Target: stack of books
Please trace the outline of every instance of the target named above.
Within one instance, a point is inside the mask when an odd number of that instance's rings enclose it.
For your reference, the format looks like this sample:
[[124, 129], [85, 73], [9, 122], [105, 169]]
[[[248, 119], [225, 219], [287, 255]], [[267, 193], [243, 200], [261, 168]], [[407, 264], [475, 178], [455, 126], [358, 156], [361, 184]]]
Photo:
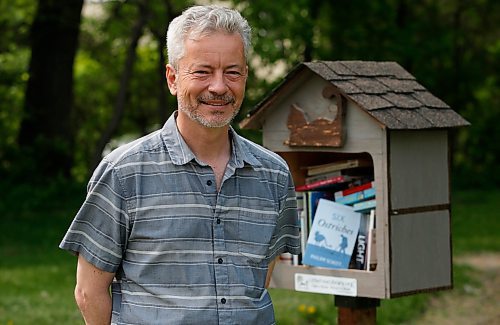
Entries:
[[305, 167], [306, 173], [305, 183], [296, 187], [301, 236], [302, 254], [291, 262], [295, 265], [302, 264], [314, 266], [334, 268], [353, 268], [363, 270], [373, 270], [376, 265], [374, 249], [375, 235], [375, 186], [373, 176], [373, 168], [370, 161], [356, 159], [340, 161], [327, 164]]
[[296, 187], [296, 191], [325, 190], [330, 190], [341, 189], [350, 183], [362, 181], [369, 172], [366, 167], [371, 167], [371, 162], [367, 160], [357, 159], [351, 159], [324, 164], [305, 167], [306, 173], [305, 184]]

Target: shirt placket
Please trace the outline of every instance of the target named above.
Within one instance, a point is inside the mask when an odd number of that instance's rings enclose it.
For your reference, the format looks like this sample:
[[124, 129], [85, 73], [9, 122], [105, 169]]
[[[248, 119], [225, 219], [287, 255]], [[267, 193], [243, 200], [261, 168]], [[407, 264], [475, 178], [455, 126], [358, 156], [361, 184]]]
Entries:
[[224, 206], [223, 198], [219, 195], [212, 195], [217, 193], [217, 188], [214, 173], [203, 175], [201, 180], [205, 188], [204, 192], [208, 193], [207, 198], [213, 198], [210, 203], [212, 210], [212, 228], [213, 258], [214, 258], [213, 265], [215, 280], [216, 301], [218, 308], [219, 324], [228, 324], [231, 318], [229, 306], [230, 306], [229, 291], [229, 279], [227, 261], [229, 263], [225, 241], [225, 233], [224, 220], [223, 216], [224, 212], [219, 206]]
[[219, 315], [219, 324], [228, 324], [231, 318], [230, 311], [230, 291], [228, 271], [228, 263], [231, 260], [228, 258], [225, 237], [226, 239], [223, 212], [220, 208], [224, 203], [222, 197], [217, 195], [217, 203], [214, 212], [213, 225], [214, 255], [215, 261], [214, 266], [216, 293], [217, 291], [217, 300]]

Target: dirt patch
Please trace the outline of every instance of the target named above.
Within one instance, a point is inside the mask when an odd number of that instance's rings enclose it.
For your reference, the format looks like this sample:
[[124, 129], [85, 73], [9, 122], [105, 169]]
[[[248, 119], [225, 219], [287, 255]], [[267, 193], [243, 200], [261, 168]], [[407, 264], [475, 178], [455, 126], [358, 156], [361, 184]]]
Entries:
[[471, 276], [473, 283], [468, 283], [461, 287], [439, 295], [431, 299], [431, 307], [422, 317], [411, 324], [445, 324], [443, 325], [452, 324], [500, 324], [500, 254], [490, 253], [485, 254], [477, 254], [458, 257], [453, 261], [457, 265], [465, 265], [471, 267], [474, 271]]

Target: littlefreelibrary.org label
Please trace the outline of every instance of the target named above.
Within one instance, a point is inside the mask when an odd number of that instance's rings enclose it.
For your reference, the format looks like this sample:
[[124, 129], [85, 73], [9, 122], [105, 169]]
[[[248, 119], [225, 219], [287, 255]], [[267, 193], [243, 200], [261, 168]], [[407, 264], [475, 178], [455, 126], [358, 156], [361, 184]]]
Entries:
[[357, 280], [352, 278], [345, 278], [329, 276], [316, 275], [297, 273], [295, 275], [295, 290], [298, 291], [328, 294], [357, 297]]

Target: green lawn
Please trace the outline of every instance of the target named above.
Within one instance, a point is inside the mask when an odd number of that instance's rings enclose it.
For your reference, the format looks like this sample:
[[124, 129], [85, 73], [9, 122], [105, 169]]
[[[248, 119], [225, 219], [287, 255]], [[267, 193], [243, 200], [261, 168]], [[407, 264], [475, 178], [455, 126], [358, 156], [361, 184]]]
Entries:
[[[0, 228], [3, 232], [0, 241], [0, 324], [83, 324], [73, 299], [75, 258], [57, 248], [60, 240], [85, 196], [85, 185], [48, 185], [44, 187], [10, 186], [0, 183]], [[500, 251], [500, 224], [497, 217], [496, 207], [500, 201], [500, 190], [492, 192], [480, 191], [462, 191], [453, 194], [453, 217], [452, 221], [454, 254], [482, 251]], [[278, 324], [305, 324], [308, 317], [315, 320], [316, 324], [336, 324], [336, 312], [332, 296], [296, 292], [278, 289], [271, 289], [271, 294], [275, 303]], [[426, 309], [430, 294], [421, 294], [381, 302], [381, 307], [377, 309], [378, 324], [396, 324], [409, 321], [423, 313]], [[454, 267], [455, 289], [459, 290], [473, 280], [471, 276], [473, 271], [464, 267]]]

